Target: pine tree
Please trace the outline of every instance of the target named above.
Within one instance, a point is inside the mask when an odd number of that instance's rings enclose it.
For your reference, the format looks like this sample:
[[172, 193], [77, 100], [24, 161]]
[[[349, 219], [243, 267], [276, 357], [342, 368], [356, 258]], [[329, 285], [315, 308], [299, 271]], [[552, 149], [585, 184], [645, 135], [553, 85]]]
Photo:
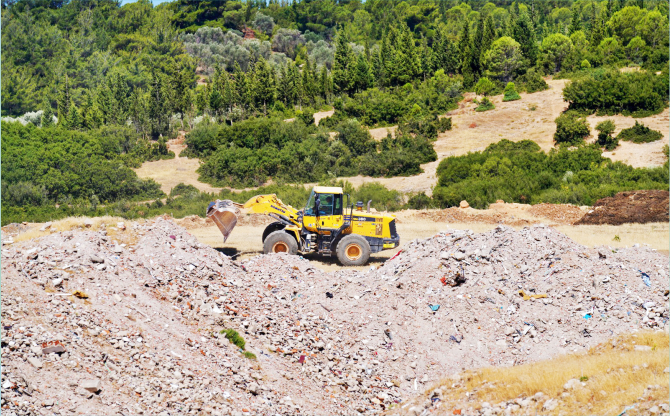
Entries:
[[324, 65], [322, 68], [320, 78], [320, 92], [325, 101], [328, 102], [331, 91], [330, 79], [328, 73], [326, 66]]
[[513, 30], [513, 37], [521, 46], [521, 51], [525, 59], [527, 59], [529, 66], [534, 66], [536, 63], [538, 55], [538, 47], [535, 40], [535, 33], [532, 22], [526, 13], [522, 11], [519, 15], [515, 23]]
[[274, 84], [272, 78], [272, 70], [264, 59], [262, 58], [255, 64], [254, 83], [255, 81], [254, 89], [255, 97], [257, 105], [263, 107], [264, 115], [267, 115], [267, 106], [273, 104], [275, 95]]
[[180, 114], [182, 129], [184, 126], [184, 118], [185, 114], [190, 108], [192, 103], [191, 101], [190, 86], [188, 80], [188, 76], [185, 70], [179, 68], [174, 71], [171, 84], [172, 94], [171, 106], [174, 111]]
[[102, 115], [98, 107], [93, 99], [92, 94], [86, 92], [86, 97], [84, 103], [81, 110], [82, 122], [82, 127], [89, 129], [94, 129], [99, 127], [102, 123]]
[[480, 76], [481, 70], [480, 59], [483, 53], [482, 48], [482, 44], [484, 28], [484, 21], [482, 16], [480, 14], [480, 18], [477, 24], [475, 32], [472, 41], [470, 62], [471, 68], [472, 73], [475, 74], [476, 80]]
[[336, 46], [332, 68], [332, 75], [335, 93], [338, 94], [350, 92], [353, 89], [354, 81], [351, 77], [352, 72], [352, 62], [354, 62], [353, 52], [343, 31], [339, 30], [337, 34], [335, 42]]
[[53, 117], [54, 115], [52, 107], [49, 99], [46, 97], [42, 105], [43, 113], [41, 119], [41, 124], [40, 122], [41, 127], [50, 127], [54, 125]]
[[288, 105], [292, 106], [299, 105], [301, 102], [303, 91], [302, 93], [302, 88], [300, 74], [298, 69], [296, 65], [290, 63], [288, 64], [287, 79], [288, 83], [286, 92]]
[[455, 43], [452, 42], [448, 37], [445, 31], [442, 30], [437, 33], [437, 37], [434, 43], [433, 54], [433, 61], [432, 68], [433, 72], [439, 69], [443, 69], [448, 74], [454, 74], [459, 71], [461, 59], [460, 58], [460, 54]]
[[234, 80], [234, 102], [240, 107], [245, 110], [248, 108], [248, 101], [249, 97], [247, 95], [247, 78], [245, 73], [241, 69], [239, 63], [235, 60], [234, 67], [234, 74], [233, 72]]
[[195, 102], [197, 110], [204, 115], [208, 108], [208, 100], [209, 94], [207, 90], [210, 85], [199, 89], [196, 93], [196, 97]]
[[432, 49], [428, 44], [427, 40], [424, 36], [422, 43], [420, 51], [421, 69], [424, 81], [434, 73], [433, 65], [433, 53]]
[[57, 112], [58, 124], [67, 127], [69, 111], [70, 109], [71, 98], [69, 88], [69, 80], [67, 74], [65, 77], [65, 81], [62, 85], [57, 98]]
[[464, 23], [463, 29], [460, 36], [458, 48], [460, 53], [460, 65], [462, 74], [464, 71], [469, 72], [470, 70], [469, 58], [470, 56], [470, 43], [469, 26], [469, 22], [466, 20]]
[[[590, 47], [595, 50], [600, 44], [600, 43], [604, 38], [604, 26], [602, 18], [597, 18], [591, 33]], [[607, 13], [604, 10], [602, 13], [603, 14]]]
[[357, 58], [356, 72], [355, 77], [355, 87], [356, 91], [363, 91], [367, 89], [372, 87], [374, 79], [370, 66], [364, 54], [360, 54]]
[[133, 92], [131, 98], [131, 102], [130, 115], [134, 126], [137, 133], [141, 134], [144, 139], [150, 132], [150, 125], [146, 98], [146, 94], [141, 89], [137, 88]]
[[572, 12], [572, 19], [571, 24], [569, 28], [569, 33], [570, 35], [577, 31], [581, 30], [581, 15], [579, 10], [578, 10], [576, 5], [573, 5]]
[[496, 38], [495, 24], [490, 13], [486, 20], [482, 39], [481, 44], [481, 52], [480, 59], [483, 59], [484, 54], [487, 52], [493, 42]]
[[212, 88], [209, 98], [209, 107], [212, 111], [217, 119], [220, 119], [222, 113], [224, 108], [224, 101], [223, 96], [218, 89]]
[[75, 102], [70, 102], [69, 109], [67, 121], [67, 127], [71, 129], [79, 130], [82, 126], [82, 120], [81, 113], [74, 103]]
[[153, 72], [149, 92], [150, 95], [148, 105], [148, 116], [151, 127], [151, 135], [155, 140], [164, 133], [167, 133], [169, 126], [169, 117], [170, 111], [166, 92], [164, 86], [164, 81], [161, 75]]
[[277, 99], [282, 102], [285, 106], [288, 105], [288, 97], [289, 83], [287, 67], [288, 64], [281, 66], [280, 73], [277, 86]]

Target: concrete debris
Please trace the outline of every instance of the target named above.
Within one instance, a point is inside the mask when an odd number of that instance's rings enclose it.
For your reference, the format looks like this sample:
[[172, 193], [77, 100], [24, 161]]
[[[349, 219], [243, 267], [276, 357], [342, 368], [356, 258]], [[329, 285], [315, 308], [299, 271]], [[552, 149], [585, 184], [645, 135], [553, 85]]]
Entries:
[[[66, 414], [380, 414], [392, 407], [405, 414], [446, 413], [438, 396], [428, 395], [428, 404], [402, 408], [433, 381], [461, 371], [462, 367], [505, 366], [549, 358], [558, 354], [584, 350], [618, 334], [643, 329], [668, 329], [667, 257], [645, 247], [619, 249], [582, 247], [550, 227], [536, 226], [518, 231], [503, 226], [482, 234], [450, 229], [431, 238], [407, 243], [398, 255], [375, 269], [322, 272], [305, 259], [283, 254], [263, 255], [239, 263], [198, 241], [183, 228], [163, 216], [152, 221], [127, 223], [123, 236], [133, 236], [135, 243], [124, 245], [103, 231], [88, 229], [55, 233], [2, 248], [2, 414], [42, 414], [49, 399], [49, 413]], [[40, 386], [29, 395], [22, 393], [26, 384], [19, 374]], [[246, 343], [235, 345], [226, 329], [235, 329]], [[533, 401], [549, 410], [553, 402], [534, 395]], [[650, 276], [650, 288], [640, 279], [640, 270]], [[514, 403], [508, 406], [523, 409], [529, 402]], [[481, 412], [463, 408], [463, 415]], [[76, 290], [87, 297], [72, 296]]]

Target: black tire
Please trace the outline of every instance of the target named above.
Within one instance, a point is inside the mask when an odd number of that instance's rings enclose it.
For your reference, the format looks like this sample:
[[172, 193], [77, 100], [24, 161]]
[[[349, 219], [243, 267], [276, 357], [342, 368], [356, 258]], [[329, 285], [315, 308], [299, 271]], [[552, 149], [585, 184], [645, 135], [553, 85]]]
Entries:
[[264, 242], [264, 254], [283, 252], [294, 255], [298, 253], [298, 245], [296, 239], [285, 231], [281, 230], [279, 231], [275, 231], [268, 235]]
[[366, 264], [369, 259], [371, 251], [370, 246], [366, 239], [359, 235], [351, 234], [343, 238], [338, 242], [336, 251], [338, 260], [345, 266], [358, 266]]

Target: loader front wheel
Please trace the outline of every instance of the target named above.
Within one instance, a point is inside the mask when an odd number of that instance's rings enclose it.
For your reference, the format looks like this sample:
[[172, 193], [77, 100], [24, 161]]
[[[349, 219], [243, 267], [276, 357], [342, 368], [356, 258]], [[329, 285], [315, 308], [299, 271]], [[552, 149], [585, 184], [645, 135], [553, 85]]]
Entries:
[[371, 252], [370, 246], [366, 239], [359, 235], [349, 235], [341, 239], [337, 245], [337, 256], [339, 261], [345, 266], [359, 266], [367, 263]]
[[298, 250], [298, 246], [295, 238], [283, 230], [275, 231], [268, 235], [264, 242], [264, 254], [275, 253], [282, 253], [282, 252], [294, 255]]

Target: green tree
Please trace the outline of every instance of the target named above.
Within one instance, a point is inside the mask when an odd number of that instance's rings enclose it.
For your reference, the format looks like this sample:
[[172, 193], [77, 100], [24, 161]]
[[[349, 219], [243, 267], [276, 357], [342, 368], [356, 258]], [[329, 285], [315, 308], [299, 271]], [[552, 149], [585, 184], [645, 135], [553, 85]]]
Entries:
[[335, 41], [336, 45], [332, 70], [332, 76], [334, 87], [334, 91], [336, 94], [343, 93], [347, 93], [353, 90], [354, 81], [351, 77], [351, 67], [354, 60], [353, 53], [346, 37], [342, 31], [338, 31]]
[[45, 98], [44, 103], [43, 101], [42, 107], [43, 113], [41, 119], [41, 124], [40, 122], [41, 127], [49, 127], [54, 125], [53, 117], [54, 115], [52, 107], [50, 102], [48, 98]]
[[478, 81], [474, 88], [475, 92], [479, 95], [488, 96], [491, 91], [495, 88], [495, 85], [486, 77], [481, 77]]
[[169, 107], [168, 98], [165, 88], [165, 84], [162, 75], [157, 73], [152, 74], [152, 79], [149, 91], [148, 116], [151, 127], [151, 136], [155, 139], [168, 132], [169, 124], [169, 119], [171, 112]]
[[575, 145], [583, 142], [584, 138], [590, 134], [589, 125], [584, 116], [573, 110], [569, 110], [562, 114], [555, 120], [557, 127], [554, 135], [554, 139], [557, 144], [564, 143]]
[[643, 63], [646, 50], [646, 43], [641, 37], [637, 36], [630, 41], [626, 47], [626, 51], [628, 59], [633, 62], [639, 64]]
[[569, 27], [569, 33], [570, 35], [577, 31], [581, 30], [582, 29], [581, 24], [581, 15], [580, 10], [579, 10], [577, 5], [573, 5], [572, 10], [572, 18], [571, 23]]
[[529, 66], [535, 66], [538, 56], [538, 47], [536, 43], [534, 27], [527, 13], [521, 12], [515, 22], [513, 29], [513, 37], [520, 45], [522, 55], [527, 61]]
[[355, 87], [356, 91], [363, 91], [373, 86], [374, 80], [372, 72], [367, 60], [364, 54], [360, 54], [357, 58], [356, 72], [355, 77]]
[[[255, 83], [254, 87], [255, 99], [258, 105], [262, 106], [264, 115], [267, 115], [267, 106], [274, 104], [275, 91], [274, 78], [272, 74], [272, 70], [264, 59], [262, 57], [256, 64], [254, 70], [254, 79]], [[305, 71], [308, 84], [310, 87], [310, 95], [311, 93], [311, 72], [309, 69], [309, 61], [307, 61]]]
[[523, 56], [520, 44], [510, 37], [503, 37], [498, 39], [493, 43], [491, 48], [486, 54], [484, 60], [484, 66], [489, 76], [498, 79], [503, 82], [509, 82], [518, 71], [524, 68]]
[[69, 79], [67, 75], [66, 75], [64, 83], [61, 86], [57, 99], [57, 110], [58, 124], [63, 126], [68, 127], [67, 122], [68, 124], [69, 118], [70, 107], [72, 100], [69, 85]]
[[567, 36], [560, 34], [553, 34], [542, 40], [540, 63], [549, 73], [555, 73], [561, 71], [566, 60], [574, 51], [573, 43]]
[[171, 91], [172, 101], [171, 105], [172, 109], [180, 115], [182, 129], [184, 126], [184, 116], [189, 110], [192, 104], [191, 98], [189, 77], [188, 76], [185, 69], [181, 68], [177, 68], [172, 74], [171, 85]]
[[490, 48], [493, 42], [496, 39], [495, 24], [491, 15], [489, 14], [486, 19], [485, 24], [482, 40], [481, 47], [481, 56], [482, 60], [485, 54]]

